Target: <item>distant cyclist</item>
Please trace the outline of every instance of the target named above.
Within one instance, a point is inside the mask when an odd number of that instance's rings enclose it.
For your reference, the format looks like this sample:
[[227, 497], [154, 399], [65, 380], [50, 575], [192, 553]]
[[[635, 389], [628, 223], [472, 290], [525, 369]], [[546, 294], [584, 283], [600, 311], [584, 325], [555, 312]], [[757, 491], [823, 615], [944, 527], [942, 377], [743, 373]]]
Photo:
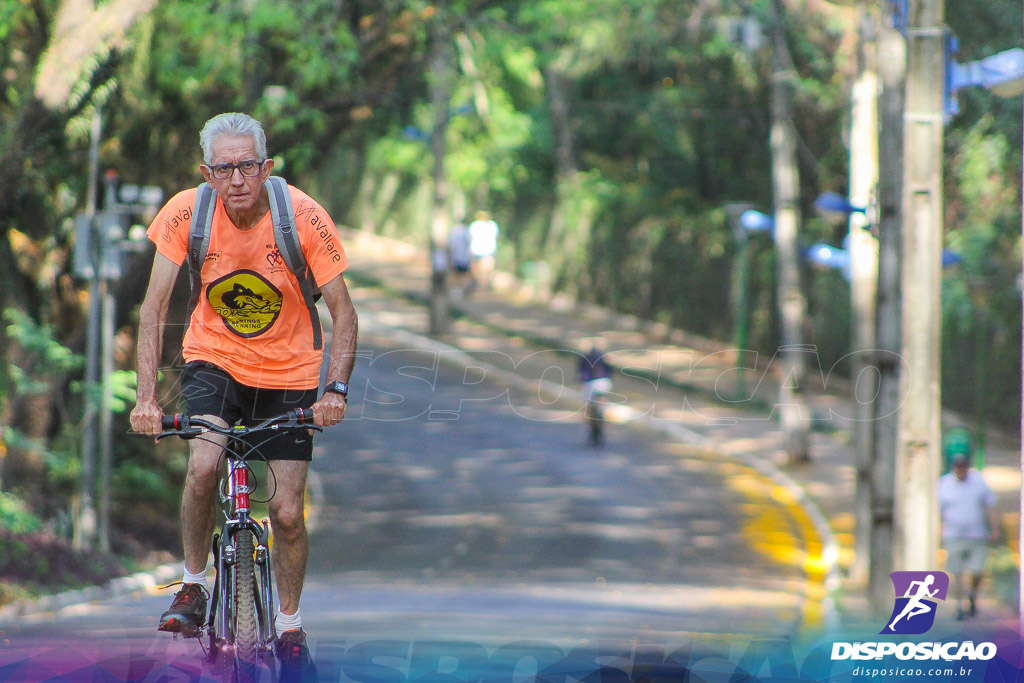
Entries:
[[[225, 426], [241, 423], [249, 425], [294, 408], [312, 408], [316, 425], [331, 426], [345, 418], [348, 383], [354, 364], [358, 319], [342, 274], [348, 264], [333, 221], [320, 205], [296, 188], [287, 186], [295, 217], [293, 229], [307, 265], [333, 319], [326, 391], [317, 398], [323, 352], [320, 323], [302, 285], [281, 253], [272, 217], [268, 181], [274, 167], [261, 123], [242, 113], [227, 113], [208, 120], [199, 137], [204, 159], [199, 169], [216, 194], [206, 255], [199, 264], [199, 295], [183, 341], [184, 370], [180, 381], [188, 413]], [[299, 608], [309, 552], [303, 506], [307, 472], [313, 449], [311, 434], [282, 434], [261, 445], [260, 452], [273, 463], [276, 487], [268, 508], [276, 541], [273, 556], [279, 603], [275, 649], [281, 664], [281, 681], [316, 680], [316, 669], [309, 654]], [[175, 195], [155, 218], [147, 233], [158, 248], [140, 315], [138, 349], [138, 402], [130, 417], [133, 430], [152, 435], [160, 433], [162, 410], [157, 397], [157, 374], [171, 291], [180, 267], [194, 251], [189, 234], [198, 192], [194, 188]], [[206, 579], [208, 557], [215, 521], [218, 473], [224, 438], [215, 443], [199, 439], [190, 441], [190, 455], [181, 508], [185, 561], [183, 586], [161, 618], [159, 630], [189, 633], [205, 625], [208, 594]]]
[[586, 402], [585, 413], [589, 429], [589, 437], [591, 445], [598, 447], [604, 444], [603, 424], [604, 420], [604, 399], [612, 388], [612, 369], [605, 357], [605, 353], [599, 339], [589, 339], [588, 349], [582, 353], [579, 362], [579, 377], [583, 387], [584, 397]]

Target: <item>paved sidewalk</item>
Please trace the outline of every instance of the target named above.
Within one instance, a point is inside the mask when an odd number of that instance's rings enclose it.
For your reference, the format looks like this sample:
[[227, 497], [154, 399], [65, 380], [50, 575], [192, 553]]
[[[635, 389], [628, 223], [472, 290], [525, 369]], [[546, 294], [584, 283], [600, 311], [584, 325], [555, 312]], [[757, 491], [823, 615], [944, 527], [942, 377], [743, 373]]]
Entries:
[[[814, 427], [811, 436], [811, 461], [794, 467], [785, 462], [781, 432], [771, 409], [778, 394], [778, 379], [771, 365], [745, 376], [750, 399], [738, 400], [733, 358], [724, 344], [595, 307], [578, 305], [565, 297], [542, 297], [508, 274], [496, 273], [490, 291], [477, 290], [464, 297], [453, 291], [452, 310], [456, 318], [451, 332], [441, 341], [461, 349], [492, 365], [505, 366], [517, 374], [541, 379], [538, 391], [556, 392], [560, 383], [577, 388], [571, 356], [591, 337], [600, 337], [615, 369], [615, 392], [622, 397], [611, 418], [616, 421], [641, 421], [682, 441], [754, 468], [777, 483], [773, 497], [791, 497], [808, 512], [803, 531], [809, 552], [802, 560], [809, 574], [819, 574], [824, 588], [821, 601], [835, 600], [840, 621], [859, 623], [866, 603], [863, 588], [844, 578], [853, 560], [854, 502], [854, 452], [849, 417], [854, 413], [845, 395], [827, 393], [821, 380], [807, 388]], [[376, 287], [415, 303], [426, 304], [430, 277], [426, 255], [412, 245], [358, 231], [343, 231], [342, 236], [351, 265], [346, 275], [352, 285]], [[996, 492], [1010, 547], [1016, 557], [1020, 480], [1019, 453], [1015, 437], [990, 432], [986, 438], [985, 477]], [[982, 617], [1015, 624], [1016, 567], [1010, 567], [983, 587]], [[833, 391], [845, 391], [846, 383], [830, 381]], [[427, 332], [425, 312], [415, 332]], [[955, 416], [946, 416], [946, 427], [956, 423]]]

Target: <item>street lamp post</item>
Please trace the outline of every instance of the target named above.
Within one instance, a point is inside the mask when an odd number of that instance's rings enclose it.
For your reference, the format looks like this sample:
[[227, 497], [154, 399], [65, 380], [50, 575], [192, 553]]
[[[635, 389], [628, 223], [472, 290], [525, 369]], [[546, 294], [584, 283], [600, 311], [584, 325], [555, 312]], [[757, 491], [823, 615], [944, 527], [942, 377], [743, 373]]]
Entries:
[[736, 400], [746, 400], [745, 368], [742, 358], [748, 347], [749, 317], [749, 258], [750, 246], [749, 237], [751, 233], [765, 232], [770, 233], [775, 224], [772, 218], [749, 208], [731, 223], [738, 248], [735, 282], [735, 320], [734, 339], [736, 350], [736, 358], [734, 366], [736, 374]]
[[[880, 614], [891, 608], [889, 575], [895, 567], [895, 467], [899, 411], [903, 400], [900, 391], [901, 366], [897, 361], [901, 350], [902, 268], [902, 213], [903, 159], [900, 153], [879, 154], [877, 201], [878, 270], [875, 309], [876, 361], [876, 396], [871, 406], [870, 515], [868, 585], [870, 607], [873, 613]], [[905, 6], [897, 12], [892, 25], [879, 21], [876, 47], [880, 90], [878, 98], [878, 139], [876, 145], [879, 150], [901, 150], [903, 146], [904, 89], [906, 73], [906, 41], [901, 32], [906, 17]]]
[[[94, 322], [99, 320], [101, 313], [99, 278], [94, 276], [98, 266], [98, 258], [92, 240], [82, 240], [92, 236], [92, 222], [95, 216], [98, 198], [99, 172], [99, 147], [102, 130], [102, 113], [98, 104], [94, 110], [90, 139], [88, 188], [85, 212], [76, 217], [76, 255], [75, 270], [80, 276], [89, 277], [90, 285], [86, 356], [87, 360], [85, 381], [87, 387], [95, 386], [99, 378], [98, 364], [92, 361], [99, 356], [99, 326]], [[73, 544], [76, 549], [92, 549], [96, 537], [97, 521], [94, 496], [95, 480], [95, 460], [97, 437], [96, 423], [97, 411], [91, 397], [87, 392], [82, 423], [81, 466], [78, 509], [75, 514]]]
[[[86, 379], [86, 407], [83, 426], [81, 496], [74, 541], [76, 547], [91, 548], [96, 541], [100, 550], [110, 551], [110, 491], [113, 466], [113, 440], [111, 407], [113, 398], [114, 346], [116, 304], [113, 289], [123, 272], [122, 262], [127, 253], [144, 249], [145, 235], [128, 229], [130, 214], [141, 214], [151, 219], [164, 198], [162, 189], [154, 186], [120, 185], [116, 172], [108, 172], [105, 181], [104, 211], [95, 211], [95, 200], [90, 201], [88, 211], [75, 218], [76, 239], [74, 259], [74, 274], [90, 281], [90, 298]], [[99, 511], [95, 509], [97, 450], [99, 454]]]

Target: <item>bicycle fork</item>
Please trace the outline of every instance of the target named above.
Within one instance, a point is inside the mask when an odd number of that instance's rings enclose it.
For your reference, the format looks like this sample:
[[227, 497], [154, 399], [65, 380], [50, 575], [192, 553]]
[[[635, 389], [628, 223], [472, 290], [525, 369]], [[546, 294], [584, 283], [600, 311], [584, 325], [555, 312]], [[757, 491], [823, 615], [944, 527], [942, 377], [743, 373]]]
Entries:
[[[235, 603], [235, 586], [239, 580], [254, 581], [260, 650], [265, 653], [270, 652], [276, 635], [274, 627], [272, 566], [269, 547], [270, 529], [267, 521], [259, 522], [251, 517], [250, 498], [253, 489], [250, 485], [250, 470], [244, 461], [230, 458], [228, 462], [227, 495], [222, 494], [222, 503], [230, 504], [231, 513], [225, 521], [222, 532], [213, 538], [213, 548], [216, 577], [211, 603], [208, 631], [210, 638], [210, 659], [216, 658], [216, 650], [226, 651], [233, 648], [235, 639], [231, 617], [238, 607]], [[237, 569], [238, 553], [236, 541], [239, 531], [250, 531], [254, 539], [254, 573], [247, 577], [239, 576]]]

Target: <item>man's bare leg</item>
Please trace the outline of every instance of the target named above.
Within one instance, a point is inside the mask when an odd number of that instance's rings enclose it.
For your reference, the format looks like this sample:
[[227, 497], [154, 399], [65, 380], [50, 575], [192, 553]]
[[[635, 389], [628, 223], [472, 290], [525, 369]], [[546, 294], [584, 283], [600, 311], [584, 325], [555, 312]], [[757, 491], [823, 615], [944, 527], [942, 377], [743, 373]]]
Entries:
[[[185, 564], [184, 586], [175, 596], [170, 608], [161, 615], [159, 629], [163, 631], [189, 633], [203, 624], [206, 616], [206, 602], [209, 595], [205, 577], [213, 530], [216, 519], [215, 506], [218, 476], [217, 468], [226, 438], [218, 437], [213, 443], [197, 439], [190, 443], [191, 450], [185, 482], [182, 493], [181, 514], [182, 533]], [[210, 416], [203, 416], [210, 421], [223, 422]]]
[[[213, 532], [216, 520], [216, 500], [218, 480], [217, 468], [227, 438], [220, 435], [207, 435], [214, 438], [215, 444], [198, 438], [190, 442], [190, 457], [182, 496], [181, 517], [185, 570], [194, 573], [202, 572], [207, 566]], [[212, 416], [203, 416], [207, 421], [227, 426], [222, 420]]]
[[273, 559], [281, 613], [285, 615], [294, 615], [298, 610], [307, 565], [309, 545], [304, 516], [304, 497], [308, 468], [308, 461], [272, 461], [271, 466], [276, 477], [277, 489], [269, 508], [274, 537]]

